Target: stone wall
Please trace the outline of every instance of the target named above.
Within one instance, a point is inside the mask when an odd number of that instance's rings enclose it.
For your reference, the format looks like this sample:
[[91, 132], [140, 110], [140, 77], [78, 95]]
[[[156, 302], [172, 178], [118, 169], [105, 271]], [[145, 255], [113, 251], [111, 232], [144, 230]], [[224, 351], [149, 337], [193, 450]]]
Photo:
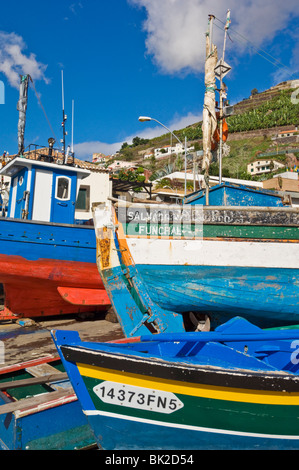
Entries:
[[[296, 130], [296, 126], [280, 126], [275, 128], [263, 129], [255, 130], [243, 132], [228, 133], [228, 141], [233, 140], [233, 141], [238, 140], [242, 140], [248, 138], [266, 136], [276, 136], [279, 132], [287, 130]], [[284, 138], [280, 138], [279, 141], [284, 142]]]

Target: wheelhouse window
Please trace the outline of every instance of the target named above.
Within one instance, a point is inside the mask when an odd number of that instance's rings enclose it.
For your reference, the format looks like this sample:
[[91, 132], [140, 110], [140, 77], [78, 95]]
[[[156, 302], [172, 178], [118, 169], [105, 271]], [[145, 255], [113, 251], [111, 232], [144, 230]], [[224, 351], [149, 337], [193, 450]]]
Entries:
[[56, 192], [55, 196], [57, 199], [64, 200], [69, 200], [70, 198], [70, 190], [71, 182], [70, 178], [61, 176], [57, 178], [56, 183]]
[[88, 186], [80, 186], [78, 196], [76, 203], [76, 210], [83, 211], [89, 211], [90, 203], [90, 187]]

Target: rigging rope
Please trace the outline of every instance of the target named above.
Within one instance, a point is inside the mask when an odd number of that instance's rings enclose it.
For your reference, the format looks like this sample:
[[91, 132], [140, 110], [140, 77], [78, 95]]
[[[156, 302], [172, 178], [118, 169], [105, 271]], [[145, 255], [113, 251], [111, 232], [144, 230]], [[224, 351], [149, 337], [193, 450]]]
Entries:
[[34, 83], [30, 76], [30, 80], [31, 82], [35, 93], [38, 101], [42, 109], [46, 119], [55, 139], [57, 144], [58, 144], [59, 148], [60, 150], [61, 148], [59, 144], [59, 141], [58, 141], [54, 131], [49, 120], [44, 108], [41, 101], [39, 96], [34, 85]]
[[[273, 65], [279, 68], [282, 68], [287, 69], [286, 73], [292, 77], [295, 74], [290, 72], [290, 68], [283, 64], [278, 60], [274, 57], [272, 56], [266, 51], [258, 47], [248, 39], [247, 38], [230, 27], [230, 31], [231, 31], [242, 38], [242, 39], [250, 44], [257, 53], [259, 55], [264, 59]], [[273, 62], [266, 57], [265, 57], [259, 52], [261, 52], [265, 54], [275, 61], [276, 62]], [[216, 17], [214, 18], [224, 25], [227, 24], [218, 18]], [[220, 29], [222, 29], [221, 27], [216, 24], [214, 25]]]

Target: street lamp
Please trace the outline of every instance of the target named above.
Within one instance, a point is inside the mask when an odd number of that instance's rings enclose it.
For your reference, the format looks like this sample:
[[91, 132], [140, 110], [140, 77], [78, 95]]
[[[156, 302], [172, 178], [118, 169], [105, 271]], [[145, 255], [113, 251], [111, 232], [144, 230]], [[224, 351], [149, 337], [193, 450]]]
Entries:
[[137, 119], [141, 122], [151, 121], [155, 121], [156, 122], [170, 132], [184, 148], [185, 152], [185, 190], [184, 194], [186, 197], [187, 187], [187, 180], [186, 176], [187, 168], [187, 139], [185, 135], [185, 143], [184, 147], [183, 145], [179, 138], [167, 127], [162, 123], [155, 119], [151, 117], [145, 116], [141, 116]]

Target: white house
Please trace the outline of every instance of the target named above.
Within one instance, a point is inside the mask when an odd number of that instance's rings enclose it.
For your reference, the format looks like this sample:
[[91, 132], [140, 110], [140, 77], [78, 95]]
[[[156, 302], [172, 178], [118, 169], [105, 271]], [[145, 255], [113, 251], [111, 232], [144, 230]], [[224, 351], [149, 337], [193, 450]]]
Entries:
[[[177, 144], [174, 146], [167, 145], [167, 146], [160, 148], [153, 149], [155, 150], [154, 151], [155, 158], [160, 158], [174, 154], [184, 153], [185, 152], [185, 148], [183, 144], [179, 143], [175, 143]], [[188, 151], [193, 150], [194, 150], [194, 146], [187, 148]]]
[[297, 128], [296, 127], [295, 129], [287, 130], [279, 132], [277, 135], [278, 138], [291, 137], [299, 133], [298, 132]]
[[258, 175], [271, 172], [271, 171], [275, 171], [281, 168], [283, 168], [286, 166], [282, 163], [274, 160], [268, 159], [270, 160], [266, 160], [260, 159], [262, 160], [257, 160], [247, 165], [247, 172], [252, 175]]
[[126, 170], [130, 169], [134, 169], [138, 168], [138, 165], [134, 162], [129, 162], [120, 160], [120, 161], [115, 160], [107, 169], [112, 172], [114, 173], [119, 171], [123, 169]]

